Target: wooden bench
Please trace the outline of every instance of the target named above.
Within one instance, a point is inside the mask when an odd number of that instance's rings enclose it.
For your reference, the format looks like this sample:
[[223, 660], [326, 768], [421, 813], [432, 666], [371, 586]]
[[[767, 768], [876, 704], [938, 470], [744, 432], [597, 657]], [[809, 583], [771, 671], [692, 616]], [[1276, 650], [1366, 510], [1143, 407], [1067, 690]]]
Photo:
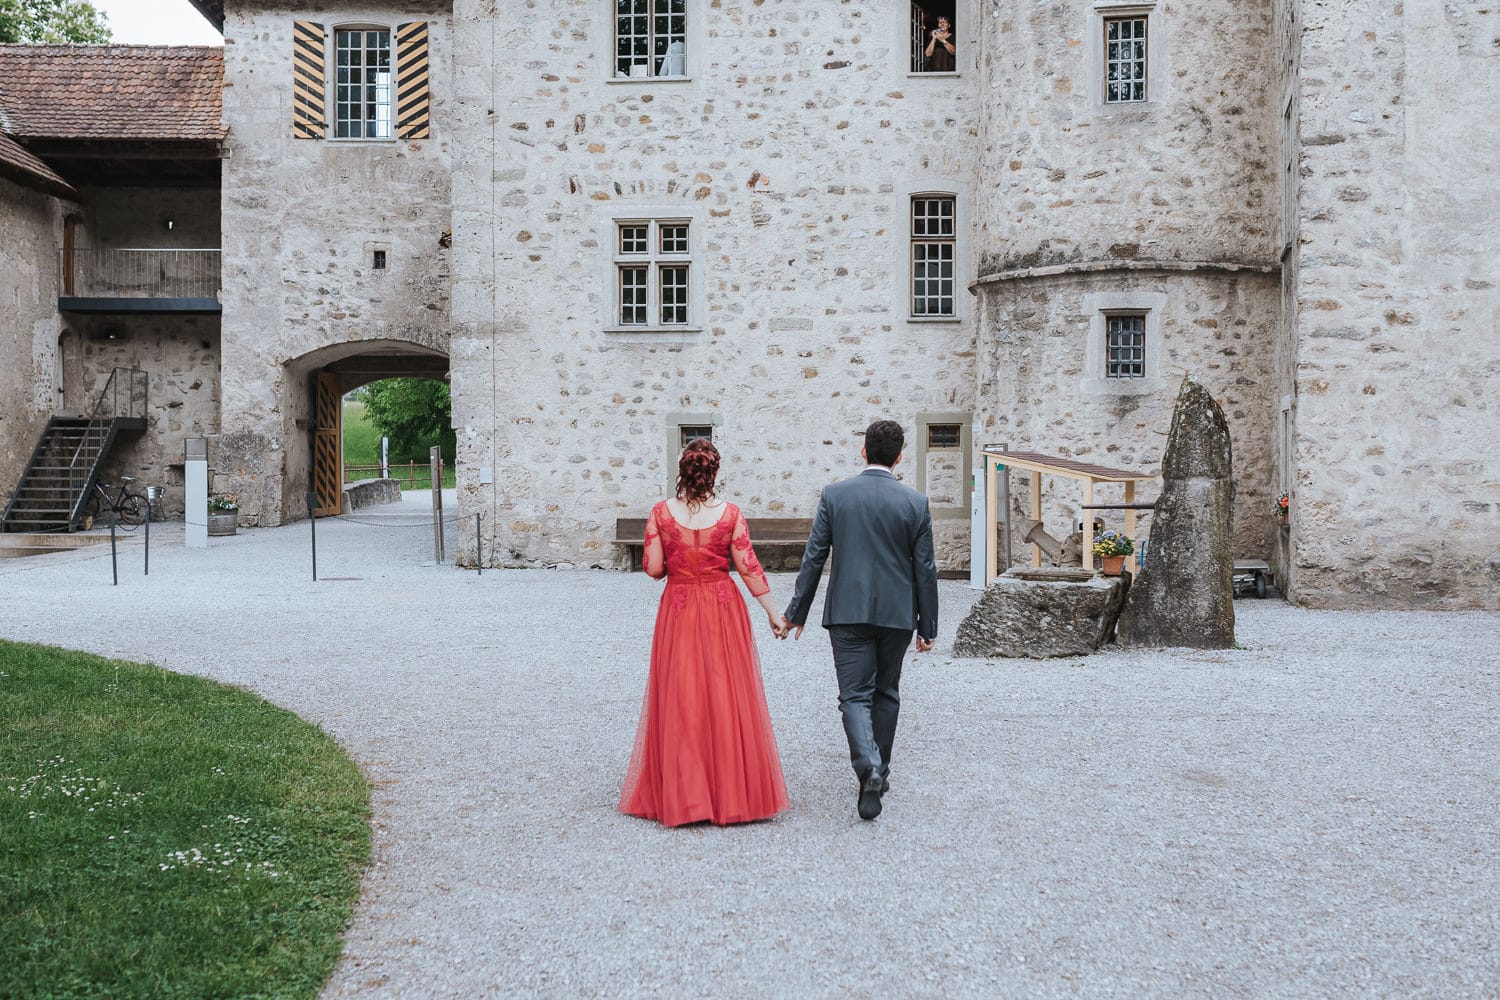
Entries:
[[[745, 518], [758, 557], [767, 571], [787, 570], [794, 571], [798, 568], [812, 525], [812, 518]], [[647, 518], [621, 518], [616, 520], [616, 532], [612, 543], [626, 548], [629, 554], [631, 571], [641, 570], [644, 548], [644, 535]]]

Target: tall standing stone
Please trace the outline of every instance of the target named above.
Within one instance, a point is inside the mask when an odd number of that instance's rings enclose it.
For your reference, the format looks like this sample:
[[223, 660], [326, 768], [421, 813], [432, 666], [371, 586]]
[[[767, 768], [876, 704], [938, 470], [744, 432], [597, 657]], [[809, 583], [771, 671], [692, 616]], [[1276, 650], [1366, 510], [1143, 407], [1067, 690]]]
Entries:
[[1177, 400], [1163, 464], [1163, 489], [1154, 508], [1145, 566], [1130, 590], [1118, 626], [1119, 641], [1124, 645], [1228, 648], [1234, 645], [1233, 560], [1230, 531], [1233, 496], [1231, 441], [1227, 421], [1220, 407], [1203, 386], [1186, 378]]

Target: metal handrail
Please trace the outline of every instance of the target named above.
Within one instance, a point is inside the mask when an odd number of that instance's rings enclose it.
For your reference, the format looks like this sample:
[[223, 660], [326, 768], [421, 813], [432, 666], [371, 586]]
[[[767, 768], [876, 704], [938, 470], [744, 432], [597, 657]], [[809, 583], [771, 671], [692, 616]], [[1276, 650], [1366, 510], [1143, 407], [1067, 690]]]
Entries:
[[221, 279], [221, 251], [216, 248], [114, 248], [106, 249], [72, 248], [59, 251], [60, 286], [66, 296], [88, 298], [218, 298]]
[[[68, 467], [70, 487], [80, 485], [72, 473], [79, 457], [95, 431], [96, 423], [100, 435], [104, 434], [107, 421], [119, 417], [146, 417], [149, 387], [149, 374], [143, 370], [115, 367], [97, 398]], [[119, 401], [120, 377], [122, 371], [128, 378], [130, 383], [127, 389], [126, 412], [121, 414]], [[138, 414], [135, 406], [136, 388], [140, 388], [141, 405]], [[106, 401], [110, 404], [108, 414], [104, 413]]]

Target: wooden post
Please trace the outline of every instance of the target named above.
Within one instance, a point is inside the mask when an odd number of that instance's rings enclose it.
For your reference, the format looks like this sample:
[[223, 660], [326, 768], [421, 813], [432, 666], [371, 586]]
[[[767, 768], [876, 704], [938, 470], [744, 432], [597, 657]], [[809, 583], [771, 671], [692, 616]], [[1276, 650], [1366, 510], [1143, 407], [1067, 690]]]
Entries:
[[[1040, 523], [1042, 519], [1042, 507], [1041, 498], [1042, 476], [1041, 471], [1033, 471], [1031, 475], [1031, 503], [1032, 519]], [[1033, 543], [1032, 564], [1034, 568], [1040, 568], [1042, 564], [1042, 551], [1041, 546]]]
[[1090, 508], [1094, 501], [1094, 480], [1086, 477], [1083, 481], [1083, 505], [1080, 521], [1081, 526], [1080, 555], [1083, 569], [1094, 571], [1093, 534], [1092, 526], [1095, 513]]
[[984, 585], [988, 586], [1000, 573], [998, 554], [998, 508], [999, 502], [997, 461], [988, 455], [984, 455], [986, 516], [985, 539], [985, 564]]
[[[442, 490], [438, 488], [431, 489], [434, 530], [434, 543], [435, 561], [441, 564], [444, 560]], [[440, 483], [440, 470], [441, 462], [440, 449], [434, 445], [430, 452], [430, 471], [436, 482]]]
[[[1136, 511], [1127, 507], [1125, 514], [1125, 534], [1138, 544], [1136, 537], [1137, 523]], [[1131, 506], [1135, 501], [1135, 481], [1126, 481], [1124, 489], [1124, 503]], [[1127, 564], [1131, 573], [1135, 574], [1139, 572], [1139, 558], [1138, 551], [1134, 551], [1127, 559]]]

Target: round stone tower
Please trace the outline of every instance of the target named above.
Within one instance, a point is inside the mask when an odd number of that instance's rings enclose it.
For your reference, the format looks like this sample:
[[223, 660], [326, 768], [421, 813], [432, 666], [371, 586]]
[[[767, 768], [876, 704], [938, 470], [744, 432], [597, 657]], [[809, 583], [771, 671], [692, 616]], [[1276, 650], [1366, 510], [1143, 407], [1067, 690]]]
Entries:
[[[1279, 313], [1280, 202], [1277, 163], [1281, 98], [1274, 58], [1272, 0], [1207, 0], [1194, 4], [1081, 0], [1023, 6], [983, 0], [981, 77], [983, 121], [974, 236], [980, 318], [977, 339], [976, 440], [1145, 471], [1158, 469], [1180, 378], [1191, 371], [1215, 394], [1231, 423], [1240, 506], [1270, 510], [1273, 352]], [[1247, 552], [1269, 548], [1270, 517], [1242, 517], [1235, 538]], [[1049, 521], [1076, 510], [1077, 498], [1061, 498]]]

